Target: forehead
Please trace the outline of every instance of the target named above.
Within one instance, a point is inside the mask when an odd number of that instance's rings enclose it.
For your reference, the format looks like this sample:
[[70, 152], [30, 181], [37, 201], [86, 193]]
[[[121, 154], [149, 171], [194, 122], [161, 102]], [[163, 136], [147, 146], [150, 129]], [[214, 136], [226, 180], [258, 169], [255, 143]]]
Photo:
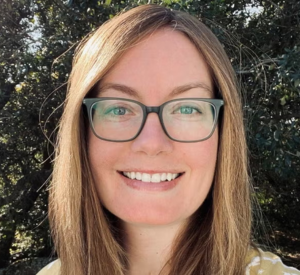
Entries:
[[166, 28], [154, 32], [126, 51], [101, 82], [100, 89], [109, 83], [113, 83], [127, 86], [132, 88], [137, 91], [143, 91], [148, 95], [158, 95], [158, 90], [160, 95], [166, 95], [178, 87], [198, 83], [202, 83], [207, 89], [212, 91], [212, 83], [210, 73], [207, 65], [202, 55], [195, 46], [183, 33], [170, 29]]

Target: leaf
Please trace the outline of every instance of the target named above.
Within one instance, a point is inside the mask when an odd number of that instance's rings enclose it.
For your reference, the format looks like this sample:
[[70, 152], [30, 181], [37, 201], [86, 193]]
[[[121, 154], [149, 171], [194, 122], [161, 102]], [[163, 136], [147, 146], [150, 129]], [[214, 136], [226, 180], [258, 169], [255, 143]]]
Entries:
[[271, 64], [269, 67], [269, 71], [274, 70], [276, 65], [275, 64]]
[[294, 86], [297, 88], [298, 87], [300, 87], [300, 79], [296, 79], [294, 82]]
[[21, 92], [22, 89], [22, 85], [21, 84], [17, 84], [15, 87], [16, 92]]
[[57, 72], [53, 72], [51, 75], [52, 78], [57, 79], [59, 78], [59, 73]]
[[105, 0], [105, 5], [109, 6], [111, 4], [111, 0]]
[[274, 133], [274, 139], [277, 141], [279, 141], [279, 132], [277, 129]]
[[280, 104], [283, 105], [287, 104], [286, 103], [286, 101], [285, 97], [282, 97], [280, 100]]

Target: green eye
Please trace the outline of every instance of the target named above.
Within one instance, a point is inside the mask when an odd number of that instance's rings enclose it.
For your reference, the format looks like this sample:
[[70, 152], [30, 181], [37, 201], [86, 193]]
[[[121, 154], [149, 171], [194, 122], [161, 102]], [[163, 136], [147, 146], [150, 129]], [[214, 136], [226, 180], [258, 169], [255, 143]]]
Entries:
[[191, 114], [195, 111], [197, 111], [195, 109], [191, 107], [184, 106], [180, 108], [180, 113], [183, 114]]
[[115, 107], [117, 108], [112, 108], [106, 111], [105, 114], [112, 114], [118, 116], [120, 116], [125, 115], [127, 110], [123, 107]]
[[197, 113], [202, 113], [199, 111], [200, 110], [196, 108], [191, 106], [182, 106], [178, 108], [174, 113], [186, 115], [196, 114]]

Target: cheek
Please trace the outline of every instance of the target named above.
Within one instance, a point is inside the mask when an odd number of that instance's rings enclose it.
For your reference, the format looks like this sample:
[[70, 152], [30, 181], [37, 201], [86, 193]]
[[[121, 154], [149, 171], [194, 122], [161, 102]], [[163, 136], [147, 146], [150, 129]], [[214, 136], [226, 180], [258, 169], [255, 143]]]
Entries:
[[115, 171], [114, 169], [114, 165], [117, 161], [120, 155], [119, 152], [123, 149], [118, 148], [120, 144], [104, 141], [97, 138], [93, 135], [90, 135], [88, 141], [88, 157], [92, 172], [99, 195], [101, 193], [100, 189], [106, 190], [105, 185], [107, 183], [107, 179], [109, 179]]
[[120, 152], [124, 152], [124, 144], [122, 143], [111, 142], [102, 140], [98, 138], [92, 133], [90, 133], [88, 137], [88, 155], [90, 164], [94, 174], [101, 174], [107, 170], [103, 168], [107, 168], [111, 167], [112, 169], [113, 164], [117, 161], [120, 156]]
[[113, 213], [110, 202], [116, 202], [116, 194], [117, 186], [113, 185], [115, 184], [114, 178], [116, 173], [114, 169], [113, 170], [114, 165], [117, 160], [119, 155], [117, 150], [118, 144], [115, 144], [101, 140], [91, 135], [88, 140], [88, 156], [91, 169], [94, 181], [95, 186], [98, 194], [99, 200], [103, 206]]
[[182, 188], [182, 195], [183, 199], [182, 201], [191, 212], [190, 215], [200, 207], [207, 196], [212, 185], [214, 179], [216, 164], [218, 148], [218, 136], [216, 132], [210, 139], [199, 143], [196, 143], [192, 146], [185, 150], [184, 156], [181, 158], [186, 160], [186, 164], [189, 166], [189, 170], [187, 182], [187, 187]]
[[[218, 133], [216, 132], [207, 140], [198, 143], [190, 144], [183, 151], [183, 158], [186, 159], [187, 163], [190, 167], [192, 172], [201, 172], [205, 174], [207, 172], [214, 173], [217, 156], [218, 146]], [[202, 169], [205, 167], [207, 171]]]

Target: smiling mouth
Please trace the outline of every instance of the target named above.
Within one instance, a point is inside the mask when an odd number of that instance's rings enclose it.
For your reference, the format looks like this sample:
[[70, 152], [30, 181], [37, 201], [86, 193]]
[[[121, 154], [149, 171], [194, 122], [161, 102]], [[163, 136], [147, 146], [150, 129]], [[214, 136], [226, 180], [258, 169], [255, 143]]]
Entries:
[[156, 173], [152, 174], [137, 172], [121, 172], [122, 175], [130, 179], [134, 180], [138, 180], [144, 182], [149, 182], [158, 183], [167, 181], [171, 181], [181, 176], [184, 173]]

